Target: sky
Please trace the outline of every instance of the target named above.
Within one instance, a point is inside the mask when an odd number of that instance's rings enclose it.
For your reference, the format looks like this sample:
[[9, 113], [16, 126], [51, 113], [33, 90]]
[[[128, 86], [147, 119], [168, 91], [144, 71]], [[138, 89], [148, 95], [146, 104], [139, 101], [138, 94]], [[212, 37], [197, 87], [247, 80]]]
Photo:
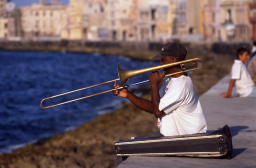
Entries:
[[[16, 8], [19, 7], [25, 6], [29, 6], [33, 4], [33, 3], [37, 3], [40, 1], [38, 0], [11, 0], [11, 2], [14, 2], [16, 6]], [[61, 1], [63, 5], [67, 5], [69, 2], [69, 0], [58, 0]], [[47, 0], [49, 2], [52, 0]]]

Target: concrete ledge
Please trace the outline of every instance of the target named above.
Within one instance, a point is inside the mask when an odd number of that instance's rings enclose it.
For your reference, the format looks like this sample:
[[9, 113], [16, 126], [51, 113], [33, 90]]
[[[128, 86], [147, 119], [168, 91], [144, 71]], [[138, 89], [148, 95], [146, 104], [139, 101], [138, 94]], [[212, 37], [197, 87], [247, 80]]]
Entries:
[[219, 93], [226, 92], [229, 84], [230, 79], [230, 75], [227, 75], [207, 92], [199, 98], [205, 115], [209, 131], [216, 130], [222, 128], [226, 124], [230, 127], [232, 136], [233, 146], [233, 158], [230, 160], [221, 159], [203, 158], [175, 157], [130, 157], [117, 167], [120, 168], [154, 168], [185, 167], [240, 167], [256, 167], [256, 158], [255, 160], [256, 152], [256, 98], [243, 98], [237, 97], [237, 95], [234, 91], [232, 94], [234, 97], [230, 99], [225, 99], [220, 96], [219, 97]]

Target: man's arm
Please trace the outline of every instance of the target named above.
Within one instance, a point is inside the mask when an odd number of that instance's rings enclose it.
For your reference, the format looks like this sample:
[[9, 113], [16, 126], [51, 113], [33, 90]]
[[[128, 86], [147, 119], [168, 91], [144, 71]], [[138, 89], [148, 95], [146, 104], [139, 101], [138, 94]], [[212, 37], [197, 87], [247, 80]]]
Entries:
[[149, 75], [149, 81], [151, 85], [151, 98], [153, 110], [153, 112], [156, 118], [159, 118], [166, 114], [164, 112], [159, 110], [160, 98], [159, 92], [158, 90], [158, 86], [161, 81], [164, 77], [166, 73], [165, 71], [163, 74], [159, 74], [158, 72], [154, 72]]
[[[153, 114], [153, 110], [151, 101], [143, 99], [143, 98], [138, 97], [130, 92], [126, 89], [120, 89], [122, 90], [117, 90], [113, 91], [113, 93], [116, 97], [117, 96], [121, 97], [126, 98], [131, 101], [134, 105], [141, 109], [145, 111]], [[116, 89], [122, 86], [119, 86], [121, 85], [116, 84], [115, 84], [113, 88]]]
[[227, 93], [221, 93], [220, 95], [224, 96], [222, 97], [225, 98], [231, 98], [232, 91], [234, 84], [236, 80], [237, 79], [231, 79], [230, 82], [229, 87]]
[[[164, 77], [166, 73], [165, 71], [161, 76], [158, 72], [153, 72], [153, 73], [149, 75], [149, 80], [151, 84], [151, 92], [152, 90], [151, 97], [151, 101], [140, 98], [130, 92], [126, 89], [117, 90], [113, 91], [113, 94], [116, 96], [122, 97], [126, 98], [131, 101], [134, 105], [147, 112], [154, 114], [156, 118], [158, 118], [164, 115], [165, 115], [165, 113], [159, 110], [160, 97], [158, 89], [158, 85]], [[116, 84], [114, 84], [114, 89], [121, 87], [120, 85]]]
[[151, 83], [151, 98], [153, 110], [153, 112], [156, 118], [159, 118], [163, 116], [164, 115], [166, 114], [164, 112], [159, 110], [160, 98], [159, 92], [158, 89], [158, 84]]

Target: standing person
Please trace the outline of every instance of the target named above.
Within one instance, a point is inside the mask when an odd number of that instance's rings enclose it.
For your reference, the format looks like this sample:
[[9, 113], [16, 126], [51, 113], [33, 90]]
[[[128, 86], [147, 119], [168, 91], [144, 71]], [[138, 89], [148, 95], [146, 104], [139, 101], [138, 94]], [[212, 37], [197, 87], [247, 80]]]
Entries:
[[231, 78], [228, 90], [226, 93], [219, 94], [223, 96], [223, 98], [231, 98], [231, 95], [234, 84], [236, 86], [236, 90], [240, 97], [256, 97], [256, 89], [254, 84], [244, 64], [248, 61], [249, 57], [249, 52], [246, 48], [242, 47], [237, 50], [237, 59], [239, 60], [235, 60], [231, 71]]
[[252, 58], [249, 62], [247, 69], [247, 70], [251, 77], [255, 85], [256, 85], [256, 56], [252, 57]]
[[[175, 66], [165, 68], [163, 74], [159, 74], [158, 72], [154, 72], [149, 75], [149, 81], [151, 85], [151, 100], [146, 100], [138, 97], [130, 92], [126, 89], [117, 90], [113, 91], [113, 95], [121, 97], [126, 98], [132, 102], [136, 106], [143, 110], [152, 114], [158, 119], [158, 126], [160, 130], [160, 133], [151, 134], [144, 136], [138, 138], [146, 138], [160, 136], [168, 136], [189, 134], [198, 133], [206, 133], [207, 127], [205, 117], [198, 98], [194, 90], [193, 84], [191, 78], [185, 73], [176, 74], [171, 77], [166, 77], [160, 92], [158, 88], [159, 84], [166, 74], [169, 74], [183, 70], [179, 65]], [[184, 60], [187, 52], [184, 46], [178, 43], [169, 43], [164, 45], [161, 52], [152, 59], [155, 60], [161, 60], [160, 64], [162, 65], [176, 62]], [[115, 84], [113, 88], [117, 89], [121, 85]]]

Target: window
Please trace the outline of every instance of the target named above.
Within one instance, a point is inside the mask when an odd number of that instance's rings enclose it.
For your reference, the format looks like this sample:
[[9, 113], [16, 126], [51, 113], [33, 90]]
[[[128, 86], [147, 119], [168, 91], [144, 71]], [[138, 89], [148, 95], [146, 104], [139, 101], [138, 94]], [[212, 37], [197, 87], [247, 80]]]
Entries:
[[256, 12], [253, 12], [253, 16], [256, 17]]
[[38, 19], [35, 23], [35, 28], [38, 28], [39, 27], [39, 23]]
[[189, 30], [189, 34], [193, 34], [193, 27], [190, 27]]
[[155, 36], [155, 32], [156, 26], [155, 25], [151, 25], [151, 32], [153, 39]]
[[153, 9], [151, 11], [151, 19], [154, 20], [155, 20], [155, 17], [156, 11], [157, 10]]
[[114, 15], [114, 11], [111, 12], [111, 17], [113, 17], [114, 19], [115, 13]]
[[228, 9], [226, 15], [226, 21], [230, 22], [231, 20], [231, 9]]

